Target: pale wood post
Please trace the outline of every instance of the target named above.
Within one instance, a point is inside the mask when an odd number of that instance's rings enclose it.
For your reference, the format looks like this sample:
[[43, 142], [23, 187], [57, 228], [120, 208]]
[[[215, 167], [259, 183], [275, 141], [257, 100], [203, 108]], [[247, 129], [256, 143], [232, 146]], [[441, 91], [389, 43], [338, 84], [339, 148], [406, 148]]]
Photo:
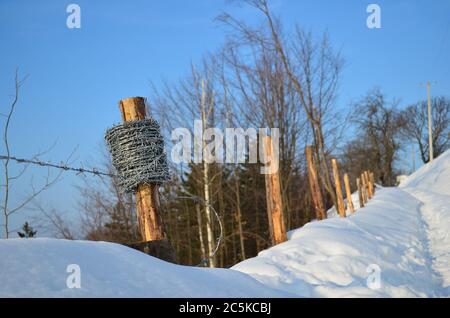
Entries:
[[361, 176], [362, 188], [363, 200], [364, 204], [367, 204], [368, 200], [368, 196], [367, 185], [366, 179], [364, 173], [362, 173]]
[[366, 182], [368, 195], [368, 199], [371, 199], [373, 196], [372, 187], [369, 176], [369, 172], [368, 171], [364, 171], [364, 175]]
[[354, 208], [351, 195], [351, 192], [349, 178], [347, 173], [345, 173], [344, 176], [344, 183], [346, 192], [347, 202], [348, 207], [350, 212], [353, 213], [355, 212]]
[[309, 182], [312, 201], [314, 207], [317, 220], [321, 220], [326, 218], [326, 214], [325, 210], [321, 191], [319, 186], [317, 170], [315, 161], [313, 157], [313, 151], [312, 146], [307, 146], [305, 150], [307, 162]]
[[374, 173], [372, 172], [370, 172], [369, 177], [372, 188], [372, 193], [374, 196], [376, 189], [376, 188], [374, 180]]
[[338, 212], [341, 217], [346, 217], [344, 200], [343, 199], [342, 188], [340, 178], [337, 161], [336, 159], [332, 159], [332, 164], [334, 179], [335, 179], [336, 193], [338, 206], [336, 207]]
[[356, 181], [358, 191], [358, 195], [360, 208], [364, 207], [363, 191], [362, 187], [361, 180], [360, 178], [357, 178]]
[[[266, 192], [267, 209], [269, 222], [269, 228], [271, 236], [272, 244], [278, 244], [287, 240], [286, 230], [283, 213], [281, 190], [279, 174], [278, 169], [276, 172], [265, 175]], [[275, 160], [279, 161], [277, 157], [274, 153], [274, 145], [270, 136], [264, 136], [263, 139], [264, 154], [267, 163], [270, 159], [270, 164], [273, 165]], [[274, 164], [278, 166], [278, 162]]]
[[[147, 244], [143, 247], [149, 254], [170, 261], [174, 261], [174, 251], [167, 239], [161, 216], [159, 212], [159, 186], [155, 184], [139, 184], [136, 193], [137, 214], [140, 232], [144, 243], [153, 243], [151, 246]], [[119, 107], [122, 114], [122, 118], [124, 122], [146, 119], [146, 112], [145, 99], [141, 96], [124, 99], [119, 102]]]

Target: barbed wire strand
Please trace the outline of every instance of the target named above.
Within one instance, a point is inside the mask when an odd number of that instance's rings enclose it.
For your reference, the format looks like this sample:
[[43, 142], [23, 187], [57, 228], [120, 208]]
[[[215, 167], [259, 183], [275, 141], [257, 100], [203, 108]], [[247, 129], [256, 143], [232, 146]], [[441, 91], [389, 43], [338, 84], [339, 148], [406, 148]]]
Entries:
[[38, 165], [44, 167], [49, 167], [69, 171], [77, 172], [77, 174], [85, 174], [83, 173], [92, 174], [98, 176], [118, 177], [116, 175], [98, 170], [97, 168], [88, 169], [80, 167], [72, 167], [65, 164], [55, 164], [50, 162], [42, 161], [35, 159], [28, 159], [13, 157], [15, 156], [0, 155], [0, 160], [12, 160], [18, 163]]
[[[29, 159], [19, 158], [12, 156], [0, 155], [0, 160], [11, 160], [23, 164], [31, 164], [43, 167], [49, 167], [66, 171], [70, 171], [77, 172], [77, 174], [91, 174], [97, 176], [105, 176], [113, 178], [118, 176], [110, 173], [103, 172], [95, 168], [89, 169], [78, 167], [72, 167], [65, 164], [55, 164], [50, 162], [42, 161], [35, 159]], [[220, 217], [217, 211], [214, 206], [206, 202], [203, 198], [189, 193], [185, 193], [188, 195], [183, 196], [179, 196], [178, 199], [184, 199], [191, 200], [197, 203], [199, 202], [205, 206], [209, 206], [213, 212], [216, 218], [219, 225], [220, 232], [218, 237], [216, 240], [216, 246], [213, 252], [207, 257], [203, 259], [195, 266], [202, 266], [208, 264], [209, 260], [213, 258], [217, 253], [223, 240], [223, 225], [221, 221]]]

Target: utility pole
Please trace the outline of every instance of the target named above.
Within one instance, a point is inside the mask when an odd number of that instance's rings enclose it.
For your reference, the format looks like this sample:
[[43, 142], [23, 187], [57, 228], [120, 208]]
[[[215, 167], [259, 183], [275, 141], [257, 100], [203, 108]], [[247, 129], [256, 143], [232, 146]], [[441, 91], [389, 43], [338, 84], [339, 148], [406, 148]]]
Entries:
[[427, 88], [428, 106], [428, 121], [429, 141], [429, 162], [432, 162], [434, 158], [433, 157], [433, 147], [432, 128], [432, 117], [431, 106], [430, 87], [430, 83], [428, 80], [427, 84]]

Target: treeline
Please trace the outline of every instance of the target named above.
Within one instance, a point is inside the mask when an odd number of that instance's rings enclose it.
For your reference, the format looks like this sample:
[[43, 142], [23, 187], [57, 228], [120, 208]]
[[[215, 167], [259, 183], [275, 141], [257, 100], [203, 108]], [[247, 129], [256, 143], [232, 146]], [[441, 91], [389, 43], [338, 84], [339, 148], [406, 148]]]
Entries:
[[[280, 20], [273, 16], [264, 0], [245, 1], [261, 16], [261, 23], [257, 28], [225, 13], [217, 19], [228, 29], [227, 41], [220, 50], [206, 56], [200, 65], [191, 65], [189, 75], [175, 83], [166, 83], [161, 87], [153, 86], [148, 102], [150, 114], [158, 120], [170, 146], [172, 129], [186, 127], [193, 133], [194, 120], [203, 120], [204, 128], [217, 127], [223, 130], [227, 127], [277, 127], [280, 134], [280, 175], [284, 215], [287, 229], [297, 228], [316, 218], [311, 202], [304, 147], [312, 145], [319, 172], [320, 186], [327, 210], [336, 203], [335, 188], [330, 164], [331, 158], [337, 158], [342, 170], [348, 173], [354, 191], [356, 178], [363, 170], [372, 170], [376, 183], [385, 186], [393, 186], [400, 171], [396, 164], [406, 145], [417, 144], [423, 161], [428, 162], [428, 146], [426, 103], [420, 102], [400, 110], [398, 100], [388, 100], [380, 90], [374, 89], [354, 105], [337, 105], [336, 101], [344, 59], [332, 46], [327, 34], [317, 37], [298, 26], [287, 33]], [[172, 180], [161, 187], [161, 201], [164, 223], [180, 264], [196, 265], [207, 259], [216, 246], [219, 236], [222, 241], [217, 252], [208, 262], [215, 266], [226, 267], [253, 256], [270, 246], [264, 177], [260, 172], [260, 164], [193, 163], [176, 165], [171, 163]], [[113, 178], [102, 180], [100, 185], [89, 182], [80, 187], [83, 235], [87, 239], [127, 243], [139, 241], [140, 236], [137, 230], [134, 197], [123, 194]], [[449, 147], [449, 131], [450, 101], [442, 97], [432, 99], [435, 158]], [[104, 165], [113, 172], [108, 156]], [[222, 226], [223, 233], [221, 237], [216, 212]]]

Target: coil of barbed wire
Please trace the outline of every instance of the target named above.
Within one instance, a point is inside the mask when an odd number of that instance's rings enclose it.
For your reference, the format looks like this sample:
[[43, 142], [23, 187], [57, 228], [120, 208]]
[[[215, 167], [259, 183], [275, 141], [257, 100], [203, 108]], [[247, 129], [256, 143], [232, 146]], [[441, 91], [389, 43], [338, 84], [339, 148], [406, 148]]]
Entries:
[[135, 192], [139, 184], [160, 184], [169, 179], [169, 173], [166, 155], [164, 151], [164, 140], [160, 133], [160, 128], [158, 123], [152, 118], [147, 119], [132, 121], [117, 125], [107, 130], [105, 136], [106, 141], [112, 157], [112, 162], [118, 174], [120, 186], [128, 193]]

